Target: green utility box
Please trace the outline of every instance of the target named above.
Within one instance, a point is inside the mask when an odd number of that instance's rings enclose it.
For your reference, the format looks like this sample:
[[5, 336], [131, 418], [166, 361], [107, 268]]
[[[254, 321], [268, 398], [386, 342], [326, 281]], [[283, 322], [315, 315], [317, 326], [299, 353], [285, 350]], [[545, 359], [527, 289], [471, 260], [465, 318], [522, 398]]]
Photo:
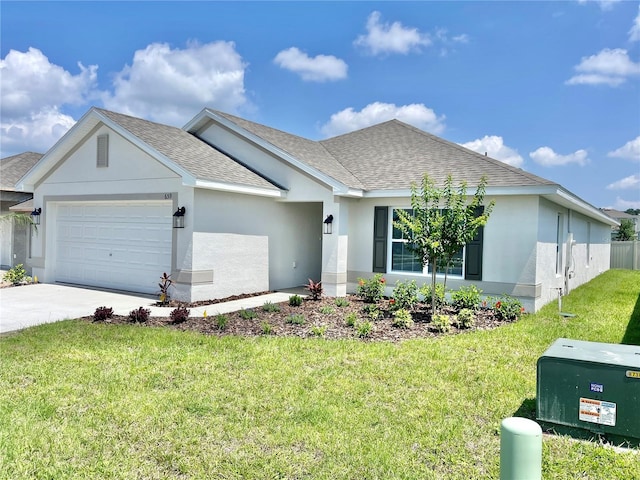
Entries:
[[640, 444], [640, 346], [588, 342], [560, 338], [537, 361], [537, 420], [547, 427], [551, 427], [558, 432], [583, 437], [601, 436], [616, 444], [626, 443], [635, 446]]

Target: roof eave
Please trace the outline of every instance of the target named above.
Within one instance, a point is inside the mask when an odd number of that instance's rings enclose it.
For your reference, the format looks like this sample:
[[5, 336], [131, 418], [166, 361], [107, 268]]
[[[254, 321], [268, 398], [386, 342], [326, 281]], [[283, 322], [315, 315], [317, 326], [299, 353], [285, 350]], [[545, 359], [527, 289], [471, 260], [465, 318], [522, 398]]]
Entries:
[[215, 181], [202, 179], [196, 179], [194, 186], [197, 188], [243, 194], [283, 199], [287, 197], [287, 192], [283, 190], [254, 186], [229, 183]]
[[[499, 196], [524, 195], [538, 195], [547, 199], [555, 203], [611, 226], [618, 226], [619, 223], [595, 207], [584, 201], [561, 186], [557, 184], [549, 184], [545, 185], [521, 186], [503, 187], [495, 186], [486, 188], [485, 197]], [[363, 197], [366, 198], [411, 198], [411, 188], [406, 189], [376, 190], [365, 191]]]

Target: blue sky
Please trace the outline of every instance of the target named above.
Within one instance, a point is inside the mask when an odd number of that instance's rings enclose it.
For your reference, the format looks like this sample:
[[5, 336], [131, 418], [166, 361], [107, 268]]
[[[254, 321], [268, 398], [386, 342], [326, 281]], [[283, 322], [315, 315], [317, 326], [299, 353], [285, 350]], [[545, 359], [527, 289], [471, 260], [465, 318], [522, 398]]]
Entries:
[[321, 139], [396, 118], [558, 183], [597, 207], [640, 208], [640, 1], [573, 1], [559, 2], [99, 2], [0, 2], [1, 157], [28, 150], [45, 152], [93, 105], [180, 127], [205, 106], [229, 112], [306, 138]]

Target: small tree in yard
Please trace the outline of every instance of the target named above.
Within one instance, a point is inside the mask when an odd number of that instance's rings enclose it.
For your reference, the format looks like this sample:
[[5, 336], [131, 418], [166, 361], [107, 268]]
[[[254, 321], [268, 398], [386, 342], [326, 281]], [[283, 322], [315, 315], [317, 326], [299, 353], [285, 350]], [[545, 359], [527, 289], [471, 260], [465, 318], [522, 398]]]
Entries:
[[[407, 241], [407, 248], [414, 253], [424, 267], [430, 264], [432, 276], [432, 315], [436, 313], [436, 274], [438, 263], [442, 262], [448, 266], [455, 254], [474, 238], [479, 228], [485, 225], [494, 206], [494, 202], [490, 202], [481, 213], [487, 179], [483, 176], [472, 199], [468, 201], [465, 181], [457, 189], [453, 187], [452, 175], [447, 176], [444, 187], [438, 189], [426, 173], [419, 191], [416, 185], [412, 185], [411, 203], [412, 213], [398, 209], [398, 220], [394, 222], [394, 227], [399, 229]], [[446, 275], [445, 269], [445, 289], [446, 287]]]
[[634, 240], [636, 236], [634, 223], [628, 219], [621, 219], [620, 226], [617, 231], [616, 235], [615, 240], [620, 241], [629, 241]]

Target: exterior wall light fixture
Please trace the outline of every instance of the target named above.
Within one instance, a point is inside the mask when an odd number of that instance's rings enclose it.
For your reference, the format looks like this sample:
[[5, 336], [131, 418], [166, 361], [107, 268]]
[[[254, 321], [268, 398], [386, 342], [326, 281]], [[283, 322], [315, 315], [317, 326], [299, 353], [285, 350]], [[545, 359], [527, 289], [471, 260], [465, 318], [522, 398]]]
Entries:
[[30, 214], [30, 216], [32, 220], [34, 225], [40, 225], [40, 219], [42, 211], [42, 208], [34, 208], [34, 209]]
[[324, 225], [324, 234], [332, 234], [332, 229], [333, 215], [329, 214], [326, 218], [323, 223]]
[[184, 228], [184, 218], [186, 211], [185, 206], [178, 208], [174, 214], [173, 215], [173, 228]]

